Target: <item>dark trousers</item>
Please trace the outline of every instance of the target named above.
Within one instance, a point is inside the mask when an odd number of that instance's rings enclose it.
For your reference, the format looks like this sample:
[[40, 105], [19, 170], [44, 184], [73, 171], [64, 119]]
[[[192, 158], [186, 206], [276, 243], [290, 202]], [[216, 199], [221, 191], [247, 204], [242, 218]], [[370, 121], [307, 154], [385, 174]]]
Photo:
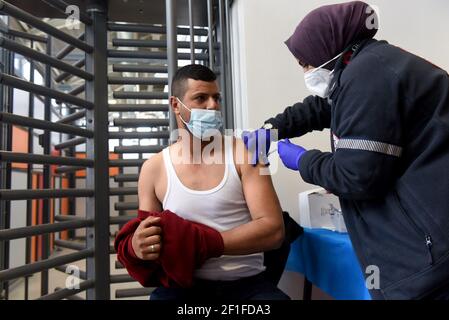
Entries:
[[449, 285], [447, 285], [443, 287], [434, 291], [434, 292], [424, 297], [423, 300], [448, 300], [449, 302]]
[[232, 300], [236, 301], [253, 300], [290, 300], [290, 297], [275, 286], [273, 282], [268, 281], [263, 272], [257, 275], [233, 281], [213, 281], [196, 279], [194, 286], [190, 288], [172, 288], [158, 287], [150, 294], [150, 300], [172, 300], [195, 301], [215, 301]]

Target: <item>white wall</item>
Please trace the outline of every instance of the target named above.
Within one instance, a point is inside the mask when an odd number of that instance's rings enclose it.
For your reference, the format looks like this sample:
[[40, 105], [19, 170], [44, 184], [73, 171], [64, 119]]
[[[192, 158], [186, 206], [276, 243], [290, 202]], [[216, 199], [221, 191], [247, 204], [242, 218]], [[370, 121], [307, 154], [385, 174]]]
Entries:
[[[302, 101], [308, 94], [304, 84], [303, 73], [283, 42], [290, 36], [299, 22], [308, 12], [322, 5], [347, 1], [265, 0], [235, 0], [232, 9], [232, 23], [234, 31], [232, 35], [234, 58], [233, 62], [236, 91], [240, 96], [236, 98], [236, 114], [241, 116], [237, 120], [238, 128], [243, 129], [260, 127], [264, 120], [282, 111], [286, 107], [298, 101]], [[370, 4], [378, 6], [380, 10], [380, 29], [375, 38], [383, 39], [425, 58], [449, 71], [449, 0], [431, 0], [427, 1], [417, 0], [372, 0]], [[277, 172], [273, 173], [273, 180], [283, 208], [292, 213], [298, 213], [297, 193], [313, 187], [303, 182], [299, 174], [285, 168], [279, 163]], [[308, 135], [292, 140], [306, 147], [329, 151], [329, 130]]]

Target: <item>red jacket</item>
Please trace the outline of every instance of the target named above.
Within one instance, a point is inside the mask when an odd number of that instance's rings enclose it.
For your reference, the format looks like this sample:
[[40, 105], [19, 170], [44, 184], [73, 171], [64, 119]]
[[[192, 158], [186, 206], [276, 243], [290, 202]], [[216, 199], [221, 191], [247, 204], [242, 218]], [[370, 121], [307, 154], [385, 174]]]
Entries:
[[[146, 287], [163, 285], [165, 287], [191, 287], [193, 283], [193, 273], [197, 269], [208, 259], [212, 257], [218, 257], [222, 255], [224, 250], [223, 240], [219, 232], [207, 226], [186, 220], [167, 210], [160, 212], [150, 212], [139, 210], [137, 218], [131, 220], [119, 231], [114, 244], [118, 256], [118, 260], [124, 265], [130, 275], [142, 285]], [[160, 255], [158, 259], [153, 261], [144, 261], [137, 257], [132, 247], [132, 237], [140, 222], [149, 216], [156, 216], [162, 218], [158, 224], [162, 230], [162, 243]]]

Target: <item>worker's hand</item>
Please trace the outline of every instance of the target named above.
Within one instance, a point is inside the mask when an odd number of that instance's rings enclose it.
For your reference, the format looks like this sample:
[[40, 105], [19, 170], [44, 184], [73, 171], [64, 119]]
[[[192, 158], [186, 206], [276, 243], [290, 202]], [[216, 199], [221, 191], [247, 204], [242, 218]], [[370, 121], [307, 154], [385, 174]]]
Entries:
[[270, 148], [271, 141], [274, 141], [273, 134], [272, 130], [264, 129], [261, 128], [251, 132], [245, 130], [242, 134], [242, 138], [246, 148], [252, 153], [252, 158], [250, 163], [254, 166], [256, 166], [260, 160], [261, 163], [265, 165], [269, 165], [268, 159], [267, 155]]
[[159, 256], [161, 248], [161, 228], [157, 225], [160, 221], [160, 217], [149, 216], [141, 222], [134, 233], [132, 240], [132, 246], [135, 253], [137, 257], [143, 260], [156, 260]]
[[294, 170], [299, 170], [299, 163], [301, 158], [307, 150], [300, 146], [291, 143], [288, 138], [283, 141], [278, 141], [278, 153], [284, 165], [288, 168]]

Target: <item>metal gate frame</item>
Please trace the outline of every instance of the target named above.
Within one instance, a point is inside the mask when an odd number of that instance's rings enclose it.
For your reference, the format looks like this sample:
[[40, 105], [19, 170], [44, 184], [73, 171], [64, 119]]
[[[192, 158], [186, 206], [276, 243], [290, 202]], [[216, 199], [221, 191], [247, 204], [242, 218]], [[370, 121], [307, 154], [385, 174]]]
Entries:
[[[107, 21], [107, 1], [90, 0], [86, 12], [80, 12], [80, 20], [85, 26], [84, 34], [74, 37], [35, 17], [31, 14], [5, 1], [0, 0], [0, 12], [23, 22], [44, 32], [46, 36], [38, 36], [0, 26], [1, 62], [0, 67], [0, 97], [3, 107], [0, 113], [1, 136], [0, 143], [0, 294], [3, 287], [7, 300], [9, 280], [25, 277], [25, 298], [28, 299], [28, 277], [35, 273], [41, 273], [41, 299], [79, 299], [75, 294], [85, 291], [87, 300], [108, 300], [111, 296], [111, 283], [130, 282], [135, 281], [126, 274], [110, 275], [110, 254], [115, 252], [110, 246], [110, 225], [125, 223], [131, 216], [110, 217], [109, 196], [137, 194], [137, 188], [129, 187], [109, 188], [109, 167], [140, 166], [143, 162], [142, 153], [159, 151], [159, 148], [149, 148], [120, 146], [115, 152], [140, 152], [140, 160], [109, 160], [109, 139], [122, 139], [132, 136], [127, 132], [109, 132], [108, 112], [134, 111], [134, 105], [108, 105], [108, 85], [117, 81], [126, 83], [126, 77], [108, 77], [108, 57], [128, 59], [129, 55], [136, 57], [142, 53], [107, 49], [108, 31], [119, 30], [156, 30], [161, 27], [123, 24], [117, 24]], [[193, 35], [200, 31], [193, 28], [192, 0], [189, 0], [189, 29], [176, 27], [176, 0], [166, 0], [166, 17], [167, 53], [163, 55], [145, 53], [144, 57], [165, 57], [167, 61], [168, 86], [171, 87], [171, 80], [178, 67], [178, 60], [180, 56], [193, 62], [202, 59], [218, 74], [224, 98], [224, 115], [226, 127], [233, 128], [229, 24], [229, 0], [207, 0], [208, 30], [203, 30], [208, 37], [207, 44], [202, 44], [205, 53], [195, 53], [195, 43]], [[48, 270], [53, 268], [66, 273], [67, 264], [86, 258], [86, 270], [80, 272], [79, 288], [59, 288], [54, 292], [49, 292]], [[55, 215], [55, 223], [51, 223], [50, 210], [50, 200], [65, 198], [74, 199], [80, 197], [85, 198], [86, 217]], [[51, 233], [86, 228], [86, 242], [81, 244], [59, 239], [55, 240], [53, 245], [77, 251], [55, 257], [50, 256]], [[27, 238], [26, 253], [26, 265], [10, 268], [8, 260], [9, 240]], [[168, 132], [132, 133], [137, 137], [149, 136], [158, 138], [161, 143], [168, 143], [168, 133], [177, 127], [170, 107], [159, 108], [167, 113], [168, 119], [154, 119], [154, 127], [168, 126]], [[27, 226], [10, 229], [10, 201], [27, 200]], [[12, 162], [28, 164], [28, 189], [11, 190], [11, 166]], [[28, 153], [12, 152], [12, 125], [27, 127], [29, 135]], [[30, 93], [29, 113], [27, 117], [16, 115], [12, 112], [13, 89], [19, 89]], [[30, 82], [14, 76], [14, 53], [22, 55], [30, 61]], [[43, 249], [42, 260], [29, 262], [30, 237], [43, 236]], [[65, 94], [52, 86], [71, 76], [75, 76], [85, 80], [84, 84]], [[51, 98], [70, 107], [73, 112], [58, 121], [51, 122], [52, 105]], [[36, 199], [43, 201], [43, 224], [31, 225], [31, 202]], [[43, 189], [31, 190], [31, 176], [34, 164], [43, 164]], [[55, 173], [69, 177], [69, 188], [51, 188], [51, 165], [58, 165]], [[178, 54], [177, 32], [190, 35], [190, 54]], [[54, 156], [51, 149], [51, 132], [66, 134], [68, 139], [54, 146], [57, 151], [65, 152], [65, 156]], [[34, 119], [34, 96], [44, 96], [44, 120]], [[61, 60], [77, 47], [85, 53], [85, 57], [72, 65]], [[33, 129], [45, 130], [39, 139], [45, 153], [33, 154]], [[170, 94], [139, 93], [116, 92], [117, 97], [131, 98], [148, 97], [165, 97]], [[33, 73], [39, 62], [44, 66], [44, 85], [33, 84]], [[75, 172], [86, 169], [86, 188], [76, 188], [74, 181]], [[116, 297], [137, 296], [148, 293], [147, 289], [129, 290], [116, 293]], [[139, 119], [116, 119], [115, 126], [139, 126]], [[61, 0], [41, 0], [62, 12], [67, 4]], [[75, 158], [75, 146], [86, 143], [86, 159]], [[51, 52], [52, 42], [56, 40], [65, 42], [66, 46], [58, 53]], [[118, 202], [115, 208], [123, 211], [136, 208], [136, 204]], [[34, 49], [33, 43], [40, 43], [46, 46], [46, 54]], [[78, 127], [74, 122], [85, 117], [86, 128]], [[115, 181], [137, 181], [135, 177], [122, 176]], [[30, 40], [30, 47], [17, 42], [17, 38]], [[52, 77], [52, 67], [63, 71], [56, 77]], [[116, 70], [126, 70], [126, 65], [118, 64]], [[76, 96], [85, 91], [85, 100]], [[148, 109], [158, 110], [157, 106]]]

